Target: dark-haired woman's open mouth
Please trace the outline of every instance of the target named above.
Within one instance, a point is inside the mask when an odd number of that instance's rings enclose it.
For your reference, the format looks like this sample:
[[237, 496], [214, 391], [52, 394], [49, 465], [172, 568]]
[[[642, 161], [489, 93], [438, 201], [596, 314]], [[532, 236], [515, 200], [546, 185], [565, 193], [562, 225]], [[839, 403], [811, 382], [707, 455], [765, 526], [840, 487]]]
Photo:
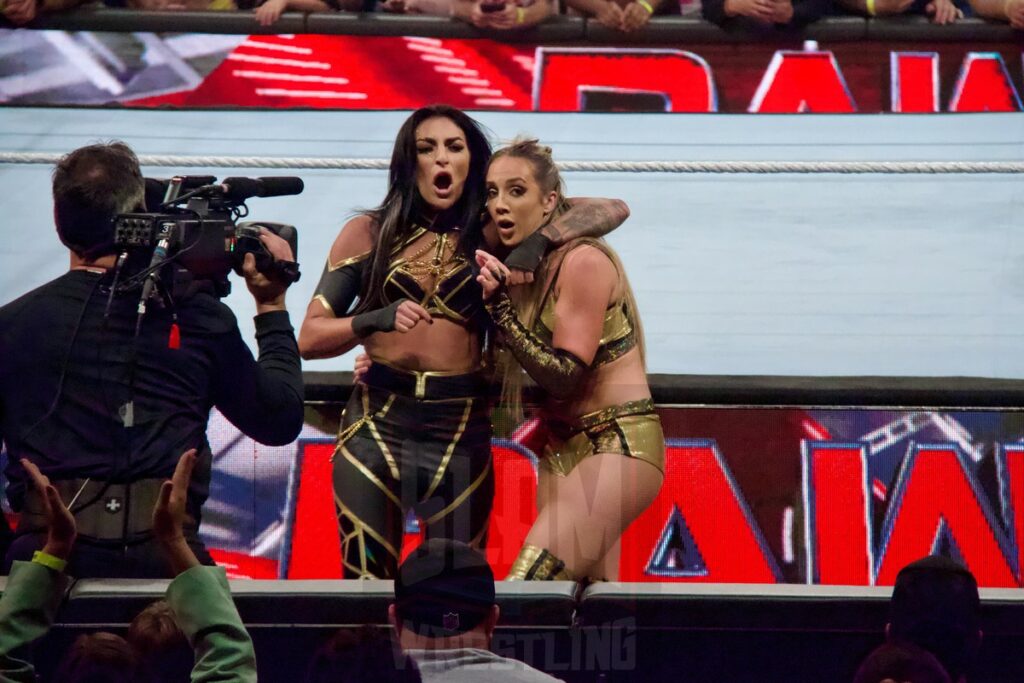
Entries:
[[452, 175], [448, 172], [442, 171], [435, 175], [433, 179], [433, 187], [438, 197], [443, 198], [447, 198], [451, 192], [453, 181]]

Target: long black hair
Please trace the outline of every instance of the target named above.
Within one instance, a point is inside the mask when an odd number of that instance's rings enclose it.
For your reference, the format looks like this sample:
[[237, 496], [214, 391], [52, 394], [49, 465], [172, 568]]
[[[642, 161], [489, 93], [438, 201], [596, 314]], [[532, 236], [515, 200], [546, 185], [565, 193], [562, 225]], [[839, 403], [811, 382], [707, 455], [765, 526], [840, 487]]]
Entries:
[[446, 105], [437, 104], [418, 109], [404, 122], [397, 135], [390, 164], [388, 194], [377, 208], [364, 212], [376, 223], [377, 233], [376, 245], [369, 268], [364, 273], [362, 295], [355, 312], [374, 310], [384, 305], [382, 294], [384, 280], [389, 266], [391, 251], [411, 234], [417, 214], [424, 209], [424, 201], [420, 196], [416, 185], [417, 162], [416, 128], [429, 118], [440, 117], [449, 119], [462, 130], [470, 155], [470, 165], [461, 197], [443, 218], [462, 229], [458, 248], [473, 264], [473, 255], [481, 240], [482, 232], [481, 214], [486, 199], [485, 176], [491, 153], [489, 141], [478, 123], [459, 109]]

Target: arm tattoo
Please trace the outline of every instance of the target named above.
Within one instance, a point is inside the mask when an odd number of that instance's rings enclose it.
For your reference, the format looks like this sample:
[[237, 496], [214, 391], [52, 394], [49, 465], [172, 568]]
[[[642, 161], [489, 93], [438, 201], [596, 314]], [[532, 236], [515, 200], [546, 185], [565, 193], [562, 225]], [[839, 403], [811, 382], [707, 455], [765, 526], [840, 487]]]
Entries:
[[625, 218], [624, 204], [618, 200], [610, 199], [575, 199], [575, 204], [566, 212], [543, 227], [541, 231], [553, 244], [560, 245], [579, 237], [601, 237], [621, 225]]

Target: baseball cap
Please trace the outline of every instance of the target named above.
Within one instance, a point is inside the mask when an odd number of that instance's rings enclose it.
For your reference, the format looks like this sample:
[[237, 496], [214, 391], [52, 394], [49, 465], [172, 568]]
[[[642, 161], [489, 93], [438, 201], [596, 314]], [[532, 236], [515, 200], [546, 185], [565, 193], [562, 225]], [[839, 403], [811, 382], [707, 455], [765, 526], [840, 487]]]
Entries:
[[473, 629], [487, 617], [495, 603], [494, 575], [484, 556], [467, 544], [449, 539], [429, 539], [416, 548], [401, 565], [394, 583], [396, 612], [404, 627], [424, 636], [436, 638], [457, 635]]

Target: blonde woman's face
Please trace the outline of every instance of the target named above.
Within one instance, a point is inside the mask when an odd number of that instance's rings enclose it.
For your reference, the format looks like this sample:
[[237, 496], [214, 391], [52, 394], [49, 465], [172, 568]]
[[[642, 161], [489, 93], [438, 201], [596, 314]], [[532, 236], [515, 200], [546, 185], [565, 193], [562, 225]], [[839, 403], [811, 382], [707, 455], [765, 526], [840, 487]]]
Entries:
[[491, 163], [486, 177], [487, 207], [491, 220], [496, 224], [499, 238], [504, 246], [511, 247], [517, 245], [543, 225], [547, 217], [556, 206], [557, 194], [553, 191], [545, 193], [537, 182], [532, 164], [526, 159], [509, 156], [500, 156]]

